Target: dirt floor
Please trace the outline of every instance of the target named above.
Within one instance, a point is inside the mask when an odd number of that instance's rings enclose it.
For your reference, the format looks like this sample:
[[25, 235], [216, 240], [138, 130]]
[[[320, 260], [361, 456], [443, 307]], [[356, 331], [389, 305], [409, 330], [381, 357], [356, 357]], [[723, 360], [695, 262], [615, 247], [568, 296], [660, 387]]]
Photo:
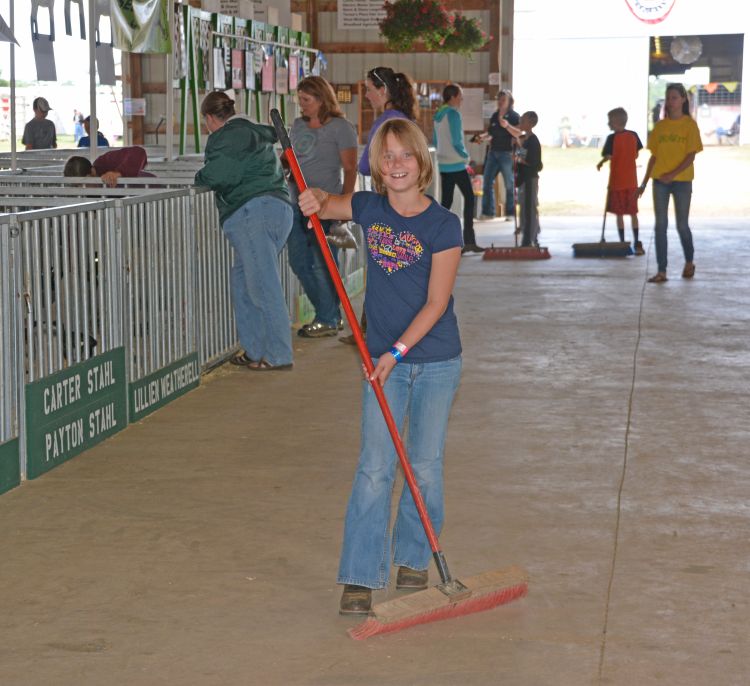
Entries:
[[[491, 611], [355, 643], [345, 633], [357, 621], [337, 615], [340, 590], [335, 583], [343, 516], [358, 449], [359, 367], [354, 350], [333, 339], [297, 340], [294, 372], [261, 375], [226, 366], [205, 377], [201, 387], [90, 451], [0, 497], [0, 684], [7, 686], [191, 685], [420, 686], [585, 686], [745, 686], [750, 672], [750, 533], [747, 390], [750, 379], [749, 219], [694, 218], [697, 273], [692, 282], [679, 278], [682, 262], [673, 229], [668, 283], [644, 283], [655, 268], [649, 230], [643, 236], [649, 255], [616, 260], [575, 260], [569, 244], [598, 237], [599, 217], [544, 217], [542, 239], [554, 257], [544, 262], [490, 262], [464, 256], [455, 293], [464, 346], [464, 374], [448, 432], [446, 459], [447, 518], [442, 544], [457, 577], [518, 563], [530, 572], [529, 597]], [[498, 221], [478, 225], [482, 243], [511, 244], [509, 225]]]

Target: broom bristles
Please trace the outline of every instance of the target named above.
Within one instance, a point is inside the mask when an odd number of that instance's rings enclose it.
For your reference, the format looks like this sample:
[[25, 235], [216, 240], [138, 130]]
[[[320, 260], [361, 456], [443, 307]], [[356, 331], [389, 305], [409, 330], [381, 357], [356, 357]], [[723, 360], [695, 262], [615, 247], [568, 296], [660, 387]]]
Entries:
[[[434, 588], [413, 594], [409, 597], [413, 606], [424, 605], [407, 616], [402, 610], [403, 600], [388, 601], [374, 608], [375, 617], [370, 617], [363, 624], [348, 630], [349, 635], [356, 640], [363, 640], [374, 635], [395, 632], [417, 625], [466, 615], [491, 609], [526, 595], [528, 591], [528, 579], [526, 573], [519, 568], [513, 567], [506, 570], [488, 573], [466, 580], [465, 585], [472, 590], [472, 595], [456, 602], [450, 602], [449, 598]], [[494, 589], [488, 588], [488, 579], [501, 579]], [[389, 615], [398, 616], [398, 619], [388, 620]], [[418, 601], [420, 597], [424, 598], [423, 602]]]
[[526, 260], [549, 259], [551, 255], [546, 247], [492, 247], [486, 249], [483, 254], [483, 260]]

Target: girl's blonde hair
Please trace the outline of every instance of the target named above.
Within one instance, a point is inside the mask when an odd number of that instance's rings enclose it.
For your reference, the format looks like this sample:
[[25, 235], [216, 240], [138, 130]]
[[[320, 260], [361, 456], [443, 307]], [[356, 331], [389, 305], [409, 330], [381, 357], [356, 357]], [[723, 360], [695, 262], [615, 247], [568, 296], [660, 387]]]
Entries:
[[373, 188], [379, 193], [385, 195], [387, 190], [383, 180], [383, 175], [381, 170], [382, 158], [386, 145], [386, 138], [389, 134], [393, 134], [401, 144], [412, 152], [417, 160], [419, 168], [418, 185], [420, 192], [424, 192], [431, 183], [433, 178], [433, 166], [424, 134], [414, 122], [404, 118], [393, 118], [385, 121], [377, 130], [370, 144], [369, 155]]

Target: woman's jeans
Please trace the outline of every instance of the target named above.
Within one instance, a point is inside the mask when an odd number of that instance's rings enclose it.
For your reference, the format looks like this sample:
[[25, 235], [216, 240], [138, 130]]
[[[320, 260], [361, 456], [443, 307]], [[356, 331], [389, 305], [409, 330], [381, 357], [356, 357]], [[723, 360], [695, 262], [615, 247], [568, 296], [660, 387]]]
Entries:
[[495, 201], [494, 182], [498, 173], [502, 174], [505, 190], [505, 199], [504, 212], [507, 217], [512, 217], [514, 209], [513, 172], [512, 156], [510, 151], [498, 151], [488, 150], [485, 161], [483, 176], [482, 215], [495, 217]]
[[[432, 553], [409, 488], [404, 482], [393, 533], [393, 554], [390, 530], [391, 499], [395, 480], [397, 456], [374, 392], [369, 382], [364, 381], [360, 456], [346, 515], [344, 537], [337, 583], [359, 585], [377, 589], [387, 586], [391, 564], [422, 570], [428, 567]], [[448, 418], [461, 373], [461, 356], [442, 362], [410, 364], [406, 360], [396, 365], [385, 384], [384, 391], [395, 421], [403, 436], [404, 427], [408, 423], [405, 447], [435, 531], [439, 535], [444, 519], [443, 496], [443, 451]]]
[[[335, 328], [340, 320], [339, 300], [313, 230], [306, 228], [309, 220], [295, 207], [292, 228], [287, 242], [289, 263], [315, 310], [315, 320]], [[325, 220], [321, 222], [327, 234], [331, 222]], [[338, 249], [331, 246], [331, 252], [336, 262]]]
[[686, 262], [693, 262], [694, 252], [692, 235], [688, 222], [692, 191], [692, 181], [674, 181], [670, 184], [665, 184], [657, 180], [653, 180], [653, 201], [655, 216], [655, 243], [658, 272], [667, 273], [667, 235], [669, 196], [673, 196], [676, 226], [683, 250]]
[[453, 203], [454, 190], [457, 184], [464, 198], [463, 223], [463, 240], [465, 245], [472, 245], [476, 244], [476, 239], [473, 227], [475, 198], [470, 177], [466, 169], [454, 172], [440, 172], [442, 192], [441, 205], [445, 208], [450, 210]]
[[278, 256], [284, 245], [291, 230], [293, 209], [290, 204], [278, 198], [266, 195], [251, 199], [229, 216], [223, 223], [223, 230], [234, 250], [234, 261], [231, 271], [231, 288], [237, 328], [241, 345], [252, 360], [265, 360], [273, 366], [292, 363], [292, 353], [290, 319], [280, 278]]

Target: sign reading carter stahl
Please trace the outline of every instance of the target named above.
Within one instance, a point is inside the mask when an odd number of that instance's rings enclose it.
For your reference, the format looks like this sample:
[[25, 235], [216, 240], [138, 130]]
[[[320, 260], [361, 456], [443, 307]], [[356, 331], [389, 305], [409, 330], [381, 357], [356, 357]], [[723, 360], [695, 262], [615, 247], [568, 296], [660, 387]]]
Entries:
[[663, 21], [669, 14], [677, 0], [625, 0], [629, 8], [636, 18], [646, 23], [654, 24]]

